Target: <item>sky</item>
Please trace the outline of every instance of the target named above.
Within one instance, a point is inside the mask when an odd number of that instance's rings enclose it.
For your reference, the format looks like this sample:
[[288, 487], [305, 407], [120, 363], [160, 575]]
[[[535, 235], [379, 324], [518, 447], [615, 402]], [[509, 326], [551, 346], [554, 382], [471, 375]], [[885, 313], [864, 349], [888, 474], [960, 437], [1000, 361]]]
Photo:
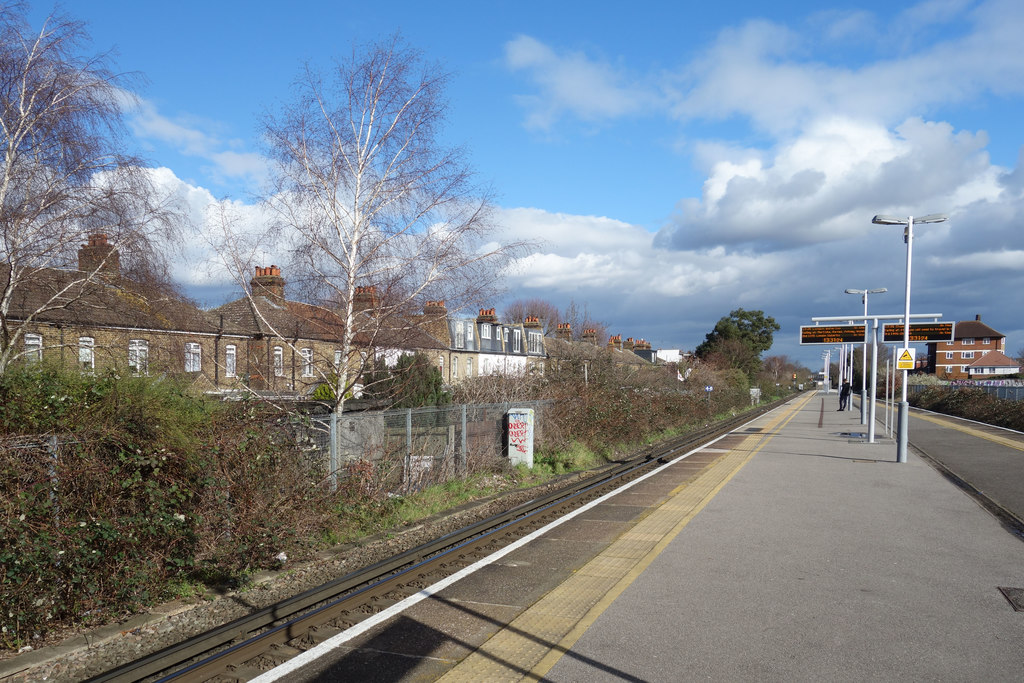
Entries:
[[[656, 348], [692, 350], [733, 309], [761, 310], [782, 325], [769, 352], [817, 369], [825, 346], [799, 346], [799, 329], [814, 317], [863, 315], [862, 299], [843, 290], [887, 288], [869, 297], [869, 314], [901, 314], [904, 310], [907, 251], [901, 227], [872, 225], [873, 215], [918, 216], [944, 212], [946, 223], [915, 226], [912, 255], [911, 313], [942, 313], [942, 320], [981, 320], [1007, 336], [1008, 355], [1024, 349], [1024, 5], [1018, 0], [933, 0], [922, 2], [723, 2], [719, 3], [567, 1], [307, 2], [218, 1], [162, 3], [100, 0], [63, 4], [63, 12], [87, 22], [94, 52], [110, 50], [116, 70], [135, 73], [138, 104], [127, 114], [134, 145], [148, 161], [159, 184], [189, 207], [196, 224], [174, 271], [187, 293], [212, 307], [238, 295], [237, 289], [212, 260], [204, 217], [223, 203], [256, 221], [269, 173], [260, 131], [263, 120], [289, 102], [303, 65], [324, 69], [357, 46], [399, 34], [451, 74], [443, 144], [464, 148], [480, 182], [494, 190], [499, 234], [538, 243], [508, 276], [505, 300], [542, 297], [561, 308], [574, 301], [606, 324], [610, 333], [647, 340]], [[37, 27], [54, 6], [33, 2], [29, 16]], [[285, 255], [266, 253], [266, 264], [285, 262]]]

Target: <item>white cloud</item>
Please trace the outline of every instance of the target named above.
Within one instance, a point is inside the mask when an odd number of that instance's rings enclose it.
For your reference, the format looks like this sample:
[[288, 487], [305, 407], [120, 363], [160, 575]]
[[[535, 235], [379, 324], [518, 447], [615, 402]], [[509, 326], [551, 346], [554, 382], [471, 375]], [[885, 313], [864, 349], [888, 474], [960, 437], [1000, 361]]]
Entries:
[[532, 37], [520, 36], [505, 44], [505, 64], [512, 71], [526, 71], [541, 92], [535, 96], [521, 96], [518, 101], [529, 112], [526, 122], [527, 128], [548, 129], [566, 112], [587, 121], [597, 121], [635, 114], [648, 108], [657, 98], [654, 92], [638, 85], [620, 68], [588, 59], [584, 54], [577, 52], [561, 54]]

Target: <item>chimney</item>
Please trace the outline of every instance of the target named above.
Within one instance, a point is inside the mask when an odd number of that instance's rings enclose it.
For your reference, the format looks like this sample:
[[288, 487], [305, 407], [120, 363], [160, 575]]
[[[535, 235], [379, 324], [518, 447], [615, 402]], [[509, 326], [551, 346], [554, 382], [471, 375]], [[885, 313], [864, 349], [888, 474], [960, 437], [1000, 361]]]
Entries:
[[496, 313], [496, 309], [494, 308], [485, 309], [481, 308], [478, 315], [477, 320], [478, 323], [483, 323], [496, 324], [499, 322]]
[[85, 272], [98, 271], [100, 275], [116, 277], [120, 274], [119, 254], [107, 240], [107, 235], [103, 233], [95, 233], [88, 236], [88, 243], [80, 247], [78, 252], [79, 270]]
[[568, 341], [572, 341], [572, 332], [570, 323], [558, 323], [556, 331], [556, 338]]
[[524, 319], [523, 326], [526, 329], [540, 330], [542, 326], [540, 320], [538, 316], [528, 316]]
[[447, 309], [444, 300], [429, 300], [425, 302], [423, 310], [424, 327], [425, 331], [439, 341], [447, 345], [451, 345], [452, 341], [450, 337], [447, 321]]
[[976, 321], [980, 322], [981, 320], [981, 316], [980, 314], [976, 314]]
[[608, 338], [607, 347], [610, 349], [621, 349], [622, 345], [621, 334], [613, 336]]
[[379, 307], [380, 303], [375, 286], [356, 286], [353, 298], [353, 311], [360, 312], [369, 310], [371, 311]]
[[261, 296], [276, 302], [284, 302], [284, 288], [285, 282], [281, 275], [281, 271], [279, 267], [275, 265], [267, 267], [255, 267], [255, 275], [251, 281], [251, 287], [253, 296]]
[[584, 342], [587, 342], [593, 345], [597, 346], [597, 330], [594, 328], [588, 328], [583, 330], [582, 338]]
[[635, 347], [634, 340], [631, 336], [622, 343], [622, 349], [626, 351], [632, 351]]

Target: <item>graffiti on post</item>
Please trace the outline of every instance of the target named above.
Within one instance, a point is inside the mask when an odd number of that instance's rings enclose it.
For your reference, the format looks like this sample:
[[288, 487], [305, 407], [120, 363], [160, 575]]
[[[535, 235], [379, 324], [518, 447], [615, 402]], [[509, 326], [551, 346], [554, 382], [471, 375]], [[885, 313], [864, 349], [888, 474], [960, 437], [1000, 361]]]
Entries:
[[533, 459], [534, 410], [530, 409], [515, 409], [507, 412], [507, 432], [508, 454], [511, 464], [524, 464], [532, 468]]

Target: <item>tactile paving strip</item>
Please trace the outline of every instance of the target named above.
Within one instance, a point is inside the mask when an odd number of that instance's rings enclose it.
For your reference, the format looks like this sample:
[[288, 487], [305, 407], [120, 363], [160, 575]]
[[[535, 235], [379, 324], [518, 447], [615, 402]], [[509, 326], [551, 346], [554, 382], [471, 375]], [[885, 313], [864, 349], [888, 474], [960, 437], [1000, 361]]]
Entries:
[[603, 552], [521, 614], [478, 649], [438, 680], [450, 683], [462, 681], [517, 681], [527, 677], [538, 681], [577, 640], [591, 623], [618, 597], [683, 528], [771, 437], [771, 428], [793, 417], [809, 398], [793, 404], [772, 419], [763, 432], [748, 436], [693, 481], [679, 487], [666, 502], [622, 535]]

